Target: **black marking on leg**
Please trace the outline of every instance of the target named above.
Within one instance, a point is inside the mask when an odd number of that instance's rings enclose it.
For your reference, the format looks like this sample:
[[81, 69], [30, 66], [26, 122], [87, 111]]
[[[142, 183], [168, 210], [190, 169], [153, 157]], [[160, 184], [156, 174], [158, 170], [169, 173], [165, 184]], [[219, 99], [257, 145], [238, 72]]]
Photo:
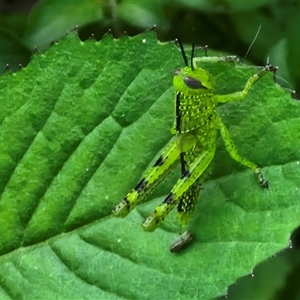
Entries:
[[194, 212], [195, 208], [201, 189], [201, 184], [199, 178], [190, 188], [190, 189], [183, 194], [180, 198], [177, 208], [177, 211], [181, 214], [191, 213]]
[[154, 165], [154, 167], [157, 167], [163, 165], [163, 164], [165, 160], [161, 155], [157, 160]]
[[181, 128], [180, 127], [181, 120], [180, 103], [180, 92], [177, 92], [176, 95], [175, 115], [176, 123], [176, 131], [179, 132], [180, 132]]
[[118, 215], [120, 208], [121, 210], [124, 206], [124, 202], [125, 204], [129, 209], [130, 210], [131, 210], [130, 207], [130, 203], [127, 198], [127, 195], [126, 197], [122, 199], [122, 201], [118, 204], [117, 204], [113, 210], [113, 213], [115, 214], [117, 213]]
[[171, 193], [169, 193], [169, 195], [165, 198], [164, 203], [168, 203], [167, 204], [171, 203], [174, 197], [174, 195], [171, 191]]
[[181, 169], [181, 175], [183, 176], [186, 171], [186, 163], [184, 157], [185, 153], [180, 153], [180, 157]]
[[129, 206], [129, 200], [128, 202], [127, 196], [123, 199], [124, 203], [125, 201], [127, 205], [128, 204]]
[[191, 174], [189, 170], [186, 170], [182, 175], [181, 179], [182, 178], [188, 178], [192, 175]]
[[147, 185], [148, 181], [143, 178], [137, 185], [135, 188], [135, 189], [138, 193]]
[[177, 207], [177, 211], [180, 213], [189, 213], [193, 212], [195, 207], [196, 201], [191, 195], [188, 194], [184, 197], [183, 197]]
[[180, 203], [178, 204], [177, 209], [178, 213], [185, 213], [186, 211], [186, 199], [184, 198], [185, 199], [181, 199]]

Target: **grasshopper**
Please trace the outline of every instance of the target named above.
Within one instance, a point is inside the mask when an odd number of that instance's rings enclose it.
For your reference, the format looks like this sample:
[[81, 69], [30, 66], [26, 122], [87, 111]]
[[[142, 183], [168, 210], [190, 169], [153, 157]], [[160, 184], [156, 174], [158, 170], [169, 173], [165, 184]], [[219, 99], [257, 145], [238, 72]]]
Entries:
[[264, 177], [260, 168], [255, 164], [240, 155], [226, 127], [216, 109], [218, 104], [241, 100], [246, 97], [254, 84], [263, 76], [270, 71], [274, 72], [274, 67], [270, 65], [265, 66], [258, 72], [248, 78], [243, 89], [229, 94], [220, 95], [215, 93], [215, 82], [213, 76], [206, 70], [200, 67], [201, 63], [208, 62], [212, 63], [227, 62], [239, 63], [239, 59], [235, 56], [226, 56], [222, 57], [212, 56], [205, 56], [194, 59], [194, 51], [195, 47], [193, 42], [190, 65], [185, 52], [182, 43], [177, 40], [186, 66], [175, 70], [173, 81], [175, 92], [175, 116], [172, 132], [174, 136], [164, 149], [152, 167], [147, 170], [144, 177], [140, 181], [113, 210], [114, 215], [118, 217], [125, 217], [137, 205], [142, 202], [149, 193], [165, 178], [173, 167], [180, 164], [181, 170], [181, 175], [177, 182], [164, 200], [142, 224], [142, 228], [146, 231], [154, 231], [161, 223], [172, 209], [177, 206], [179, 220], [182, 226], [186, 226], [192, 215], [201, 190], [201, 177], [208, 167], [215, 155], [217, 133], [220, 132], [227, 151], [233, 159], [252, 170], [256, 175], [260, 184], [263, 188], [268, 188], [268, 182]]

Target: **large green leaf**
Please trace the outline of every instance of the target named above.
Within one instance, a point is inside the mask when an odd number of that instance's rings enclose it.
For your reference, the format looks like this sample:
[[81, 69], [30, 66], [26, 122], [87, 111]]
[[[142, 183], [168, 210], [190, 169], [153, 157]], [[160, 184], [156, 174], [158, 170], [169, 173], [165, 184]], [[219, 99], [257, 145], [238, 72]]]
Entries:
[[[44, 54], [34, 56], [29, 66], [14, 74], [6, 73], [0, 79], [1, 94], [0, 127], [0, 253], [0, 299], [121, 299], [205, 299], [226, 293], [226, 288], [238, 278], [250, 272], [256, 264], [288, 246], [290, 233], [299, 224], [300, 136], [299, 126], [300, 106], [287, 92], [275, 85], [271, 75], [261, 78], [244, 101], [226, 104], [220, 108], [220, 113], [229, 128], [241, 154], [261, 165], [270, 183], [269, 190], [261, 190], [253, 174], [232, 160], [220, 144], [209, 181], [205, 185], [195, 216], [189, 227], [196, 234], [196, 242], [184, 252], [174, 255], [169, 252], [169, 245], [179, 232], [175, 213], [171, 213], [162, 226], [151, 234], [143, 232], [139, 225], [163, 198], [179, 175], [178, 169], [157, 189], [148, 202], [140, 206], [124, 219], [112, 217], [111, 210], [137, 182], [146, 168], [171, 137], [170, 130], [173, 120], [173, 95], [172, 76], [174, 69], [184, 65], [179, 50], [171, 43], [159, 43], [152, 31], [131, 38], [125, 36], [115, 41], [109, 34], [99, 42], [92, 41], [80, 42], [75, 33], [71, 33]], [[237, 68], [229, 63], [207, 66], [215, 75], [219, 93], [232, 92], [242, 89], [247, 79], [256, 69]]]

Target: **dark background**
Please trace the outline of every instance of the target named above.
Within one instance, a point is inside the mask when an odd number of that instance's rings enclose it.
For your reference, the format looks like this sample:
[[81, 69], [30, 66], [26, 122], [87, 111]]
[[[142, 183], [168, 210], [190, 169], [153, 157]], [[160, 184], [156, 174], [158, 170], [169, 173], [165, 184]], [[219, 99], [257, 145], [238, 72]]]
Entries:
[[[110, 29], [116, 38], [127, 32], [130, 36], [135, 35], [156, 24], [158, 38], [162, 41], [169, 41], [179, 37], [185, 43], [190, 45], [194, 36], [197, 46], [205, 45], [224, 54], [230, 53], [245, 58], [250, 46], [254, 42], [246, 58], [250, 63], [263, 66], [268, 62], [279, 67], [277, 82], [288, 89], [296, 90], [295, 98], [300, 99], [300, 1], [264, 0], [239, 1], [235, 0], [177, 0], [171, 1], [119, 0], [68, 0], [37, 1], [29, 0], [0, 0], [0, 75], [8, 68], [13, 71], [17, 71], [20, 67], [27, 65], [33, 52], [38, 50], [44, 53], [52, 42], [58, 40], [77, 25], [80, 38], [84, 41], [93, 35], [98, 41]], [[292, 247], [283, 251], [255, 268], [252, 275], [239, 279], [235, 285], [229, 288], [228, 299], [300, 299], [300, 256], [299, 252], [300, 236], [298, 229], [292, 236]]]

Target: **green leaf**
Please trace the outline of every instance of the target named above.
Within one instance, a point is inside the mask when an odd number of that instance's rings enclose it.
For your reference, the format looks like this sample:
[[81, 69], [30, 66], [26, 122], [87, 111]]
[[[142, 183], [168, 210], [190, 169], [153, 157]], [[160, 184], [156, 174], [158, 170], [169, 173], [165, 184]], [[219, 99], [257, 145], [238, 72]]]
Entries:
[[[169, 252], [169, 245], [180, 231], [173, 211], [161, 227], [151, 234], [143, 232], [139, 225], [164, 197], [180, 174], [177, 170], [157, 189], [148, 202], [140, 206], [124, 219], [112, 217], [111, 210], [138, 181], [147, 167], [168, 141], [173, 120], [174, 90], [172, 84], [173, 70], [184, 65], [180, 53], [173, 43], [159, 43], [153, 32], [147, 32], [132, 38], [125, 36], [117, 40], [108, 35], [99, 42], [91, 40], [82, 43], [73, 32], [42, 55], [35, 55], [27, 67], [14, 74], [5, 73], [0, 79], [1, 94], [0, 125], [0, 254], [0, 299], [37, 299], [122, 299], [206, 299], [226, 293], [227, 286], [248, 273], [258, 263], [288, 246], [290, 233], [299, 223], [300, 136], [299, 129], [300, 106], [284, 90], [274, 84], [272, 75], [262, 78], [253, 88], [246, 100], [221, 106], [220, 113], [229, 128], [241, 154], [261, 165], [270, 183], [270, 188], [264, 191], [258, 185], [252, 172], [243, 168], [230, 158], [221, 143], [213, 167], [212, 179], [206, 182], [190, 229], [196, 234], [196, 242], [185, 251], [174, 255]], [[229, 63], [207, 66], [216, 77], [218, 93], [232, 92], [242, 89], [248, 77], [258, 69], [237, 68]]]

